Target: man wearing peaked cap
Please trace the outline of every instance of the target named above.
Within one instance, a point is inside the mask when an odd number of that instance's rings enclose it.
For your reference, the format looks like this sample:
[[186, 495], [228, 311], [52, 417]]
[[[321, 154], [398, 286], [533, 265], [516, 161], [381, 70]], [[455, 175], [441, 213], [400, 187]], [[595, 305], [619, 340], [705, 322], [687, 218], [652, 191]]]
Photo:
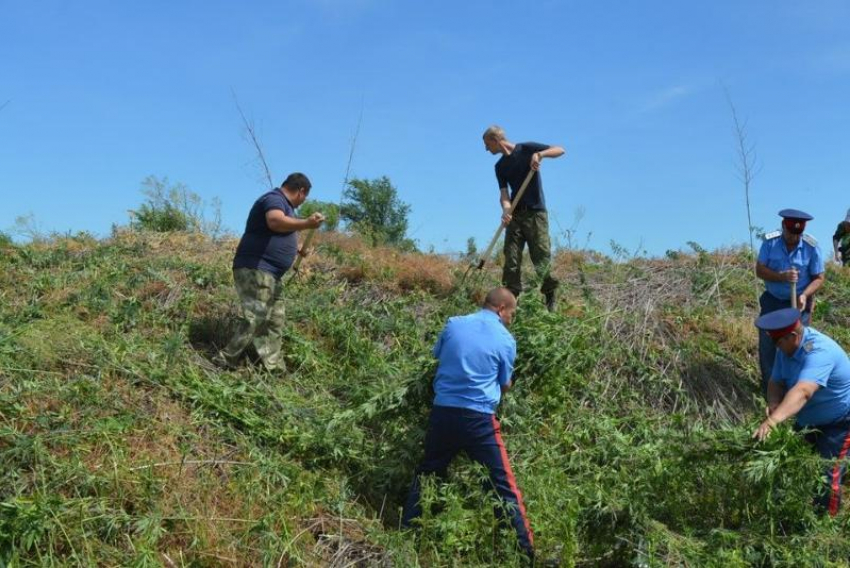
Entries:
[[822, 458], [831, 460], [826, 469], [826, 489], [816, 500], [816, 504], [834, 516], [840, 507], [842, 478], [845, 472], [843, 461], [850, 449], [850, 357], [835, 341], [819, 331], [802, 325], [800, 312], [794, 308], [785, 308], [759, 317], [754, 324], [773, 342], [777, 350], [768, 385], [766, 418], [752, 436], [763, 441], [777, 425], [792, 416], [796, 416], [795, 429], [809, 428], [813, 430], [805, 435], [805, 439], [817, 449]]
[[[783, 218], [782, 229], [766, 234], [759, 253], [756, 265], [756, 275], [765, 282], [765, 290], [759, 299], [760, 307], [760, 316], [792, 306], [791, 299], [792, 283], [796, 283], [797, 306], [802, 313], [801, 320], [803, 325], [809, 325], [813, 304], [813, 296], [824, 282], [825, 272], [823, 257], [815, 239], [804, 233], [807, 221], [812, 220], [812, 216], [802, 211], [791, 209], [784, 209], [778, 213]], [[762, 379], [762, 388], [765, 393], [776, 353], [775, 346], [766, 333], [759, 333], [759, 362]]]

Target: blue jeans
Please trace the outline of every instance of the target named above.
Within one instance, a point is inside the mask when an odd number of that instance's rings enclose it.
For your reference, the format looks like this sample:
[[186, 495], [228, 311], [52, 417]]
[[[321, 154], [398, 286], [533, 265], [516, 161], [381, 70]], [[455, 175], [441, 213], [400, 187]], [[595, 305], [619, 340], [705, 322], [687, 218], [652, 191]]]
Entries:
[[[776, 353], [776, 347], [773, 341], [765, 331], [759, 329], [759, 364], [762, 381], [762, 391], [766, 396], [768, 381], [770, 380], [775, 361]], [[760, 305], [760, 311], [759, 316], [782, 309], [792, 307], [789, 299], [781, 300], [766, 291], [760, 297], [759, 301]], [[807, 327], [810, 324], [811, 316], [811, 311], [814, 299], [809, 297], [805, 311], [801, 313], [802, 324]]]
[[408, 527], [422, 512], [420, 504], [420, 475], [435, 474], [444, 479], [451, 460], [462, 450], [473, 460], [486, 466], [489, 472], [488, 488], [494, 489], [504, 506], [497, 509], [497, 516], [506, 515], [517, 534], [519, 543], [529, 557], [533, 559], [533, 534], [525, 510], [522, 498], [508, 460], [508, 455], [501, 437], [500, 424], [494, 415], [460, 408], [434, 406], [431, 413], [425, 443], [425, 457], [418, 468], [403, 510], [402, 525]]

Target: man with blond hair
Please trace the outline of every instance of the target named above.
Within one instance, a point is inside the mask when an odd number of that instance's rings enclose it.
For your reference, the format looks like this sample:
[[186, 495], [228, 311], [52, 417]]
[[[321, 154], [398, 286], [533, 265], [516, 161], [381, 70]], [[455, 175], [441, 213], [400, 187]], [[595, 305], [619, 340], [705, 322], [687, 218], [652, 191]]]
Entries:
[[[551, 250], [549, 234], [548, 217], [539, 169], [543, 158], [558, 158], [566, 152], [561, 146], [551, 146], [534, 142], [513, 143], [508, 140], [504, 131], [500, 126], [492, 125], [485, 131], [483, 137], [485, 149], [494, 155], [502, 154], [495, 166], [496, 175], [500, 190], [500, 201], [502, 209], [502, 221], [506, 227], [504, 246], [504, 260], [502, 284], [518, 298], [522, 291], [521, 268], [523, 251], [527, 242], [531, 260], [542, 282], [540, 289], [544, 295], [547, 309], [554, 312], [558, 282], [551, 274]], [[511, 205], [530, 170], [536, 172], [531, 179], [522, 197], [512, 211]]]

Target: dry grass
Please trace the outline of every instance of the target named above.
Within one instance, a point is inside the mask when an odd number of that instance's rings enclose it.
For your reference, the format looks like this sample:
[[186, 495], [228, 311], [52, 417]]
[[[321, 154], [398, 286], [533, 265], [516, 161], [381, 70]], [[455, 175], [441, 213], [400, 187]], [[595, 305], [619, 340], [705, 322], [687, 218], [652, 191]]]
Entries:
[[[340, 278], [354, 284], [366, 281], [376, 281], [389, 288], [398, 292], [424, 291], [443, 298], [453, 290], [455, 282], [454, 278], [458, 263], [439, 255], [416, 253], [405, 253], [390, 247], [372, 247], [363, 242], [359, 237], [336, 234], [322, 234], [318, 240], [315, 258], [309, 261], [317, 270], [332, 271]], [[332, 262], [322, 251], [336, 251], [336, 262]]]
[[316, 556], [316, 565], [331, 568], [344, 568], [348, 567], [367, 568], [390, 568], [393, 564], [387, 551], [376, 545], [369, 543], [361, 521], [333, 516], [319, 510], [320, 514], [306, 521], [306, 528], [312, 535], [315, 541], [314, 552]]

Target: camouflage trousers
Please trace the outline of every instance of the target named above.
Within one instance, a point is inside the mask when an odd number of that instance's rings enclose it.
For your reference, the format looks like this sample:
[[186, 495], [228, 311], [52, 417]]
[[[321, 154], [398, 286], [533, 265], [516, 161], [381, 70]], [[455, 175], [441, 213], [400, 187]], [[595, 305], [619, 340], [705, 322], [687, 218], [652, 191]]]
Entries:
[[551, 293], [557, 288], [559, 283], [550, 273], [551, 256], [548, 220], [548, 215], [546, 211], [523, 210], [514, 212], [512, 219], [506, 229], [504, 245], [504, 260], [502, 284], [518, 297], [522, 290], [521, 268], [523, 251], [527, 242], [530, 256], [538, 276], [541, 280], [540, 290], [545, 294]]
[[241, 313], [236, 332], [230, 342], [222, 351], [222, 356], [231, 364], [235, 364], [247, 348], [252, 344], [267, 370], [280, 369], [284, 367], [281, 352], [281, 336], [285, 318], [285, 311], [283, 299], [283, 282], [274, 278], [271, 274], [258, 269], [238, 268], [233, 271], [235, 287], [240, 301]]

